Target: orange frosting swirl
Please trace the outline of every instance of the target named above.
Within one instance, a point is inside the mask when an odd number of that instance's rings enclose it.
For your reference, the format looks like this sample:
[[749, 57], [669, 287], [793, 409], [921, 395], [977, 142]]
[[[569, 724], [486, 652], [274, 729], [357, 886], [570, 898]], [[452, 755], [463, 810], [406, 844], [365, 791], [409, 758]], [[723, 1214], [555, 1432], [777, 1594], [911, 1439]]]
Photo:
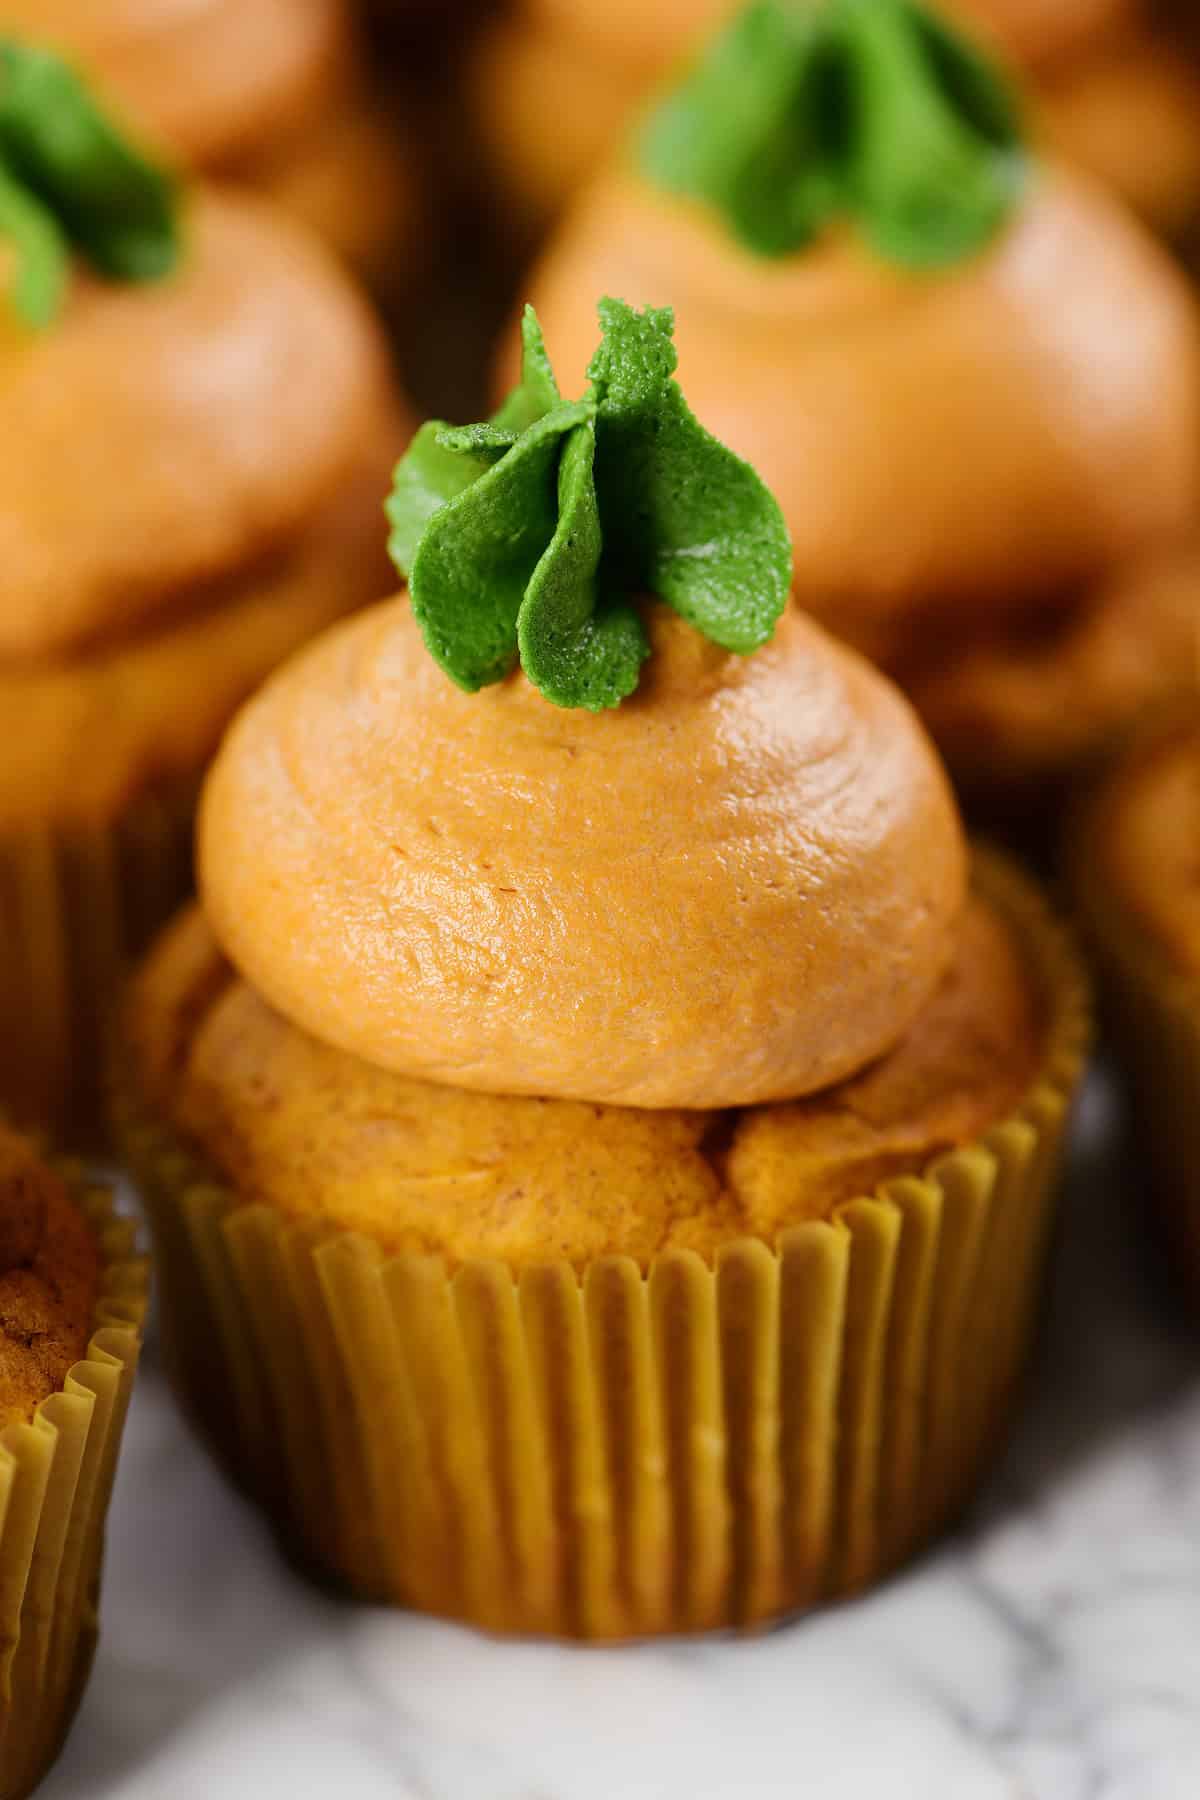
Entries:
[[[886, 654], [891, 632], [912, 630], [913, 614], [978, 602], [994, 614], [1048, 600], [1188, 523], [1200, 482], [1200, 329], [1188, 284], [1146, 232], [1086, 178], [1048, 169], [1037, 177], [1012, 223], [986, 252], [952, 270], [916, 275], [874, 257], [853, 232], [835, 232], [797, 255], [770, 262], [739, 249], [713, 214], [617, 169], [598, 180], [580, 199], [528, 286], [565, 392], [578, 390], [595, 340], [593, 295], [617, 292], [636, 304], [674, 305], [680, 383], [707, 428], [754, 464], [779, 500], [792, 533], [798, 599], [840, 633], [877, 654]], [[514, 332], [500, 386], [509, 388]]]
[[[560, 36], [571, 37], [614, 62], [664, 71], [686, 50], [719, 28], [736, 8], [736, 0], [658, 0], [654, 5], [639, 0], [529, 0], [527, 13]], [[1139, 0], [939, 0], [942, 8], [977, 30], [989, 34], [1013, 56], [1024, 61], [1039, 61], [1072, 53], [1120, 21], [1137, 15]]]
[[1138, 19], [1144, 9], [1140, 0], [950, 0], [947, 10], [960, 17], [962, 22], [992, 36], [1011, 56], [1026, 64], [1038, 64], [1080, 52], [1113, 29]]
[[185, 215], [185, 258], [173, 276], [152, 285], [111, 284], [80, 274], [61, 319], [40, 336], [12, 331], [0, 341], [0, 564], [4, 578], [0, 657], [53, 655], [120, 632], [173, 609], [180, 593], [271, 553], [299, 531], [360, 464], [362, 440], [376, 435], [381, 399], [391, 388], [386, 347], [366, 304], [324, 249], [272, 210], [244, 198], [199, 194]]
[[545, 702], [519, 674], [472, 697], [452, 686], [426, 653], [406, 602], [399, 599], [332, 631], [278, 674], [239, 717], [208, 782], [200, 827], [201, 884], [208, 915], [229, 957], [267, 1001], [317, 1037], [388, 1069], [469, 1088], [651, 1107], [718, 1108], [808, 1094], [860, 1068], [897, 1041], [932, 992], [951, 955], [966, 882], [964, 841], [944, 775], [906, 702], [882, 677], [793, 609], [767, 647], [747, 659], [726, 655], [661, 606], [648, 609], [653, 649], [637, 696], [604, 716], [564, 711]]
[[3, 11], [5, 29], [54, 47], [96, 81], [107, 100], [193, 165], [207, 168], [226, 161], [267, 136], [297, 130], [315, 115], [339, 77], [349, 22], [347, 0], [6, 0]]

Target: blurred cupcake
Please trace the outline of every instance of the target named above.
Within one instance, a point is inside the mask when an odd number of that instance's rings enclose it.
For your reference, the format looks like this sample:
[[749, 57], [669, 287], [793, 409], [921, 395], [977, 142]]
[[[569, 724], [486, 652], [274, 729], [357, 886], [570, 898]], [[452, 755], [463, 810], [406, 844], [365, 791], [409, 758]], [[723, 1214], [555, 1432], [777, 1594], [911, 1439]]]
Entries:
[[1044, 72], [1036, 87], [1038, 118], [1046, 140], [1060, 153], [1098, 176], [1135, 209], [1150, 226], [1184, 250], [1192, 250], [1200, 213], [1200, 59], [1175, 33], [1151, 31], [1145, 24], [1106, 34], [1086, 54]]
[[501, 200], [506, 224], [520, 241], [536, 234], [560, 209], [618, 141], [628, 121], [675, 63], [721, 23], [730, 11], [730, 0], [670, 0], [663, 5], [605, 4], [603, 0], [518, 0], [495, 9], [469, 54], [464, 77], [465, 101], [493, 187]]
[[1116, 31], [1130, 26], [1144, 17], [1143, 0], [947, 0], [940, 10], [991, 37], [1016, 63], [1029, 68], [1062, 67]]
[[[673, 0], [670, 5], [638, 6], [627, 0], [516, 0], [484, 30], [468, 64], [467, 96], [489, 164], [517, 225], [542, 226], [616, 146], [631, 117], [661, 83], [737, 10], [734, 0]], [[1030, 75], [1040, 129], [1052, 143], [1109, 182], [1158, 227], [1174, 232], [1193, 219], [1200, 202], [1200, 133], [1196, 126], [1200, 81], [1194, 60], [1172, 36], [1154, 28], [1138, 0], [946, 0], [939, 14], [979, 31]], [[563, 105], [547, 104], [548, 96], [570, 97]]]
[[1194, 700], [1128, 747], [1082, 806], [1070, 845], [1069, 870], [1073, 894], [1104, 977], [1118, 1053], [1133, 1084], [1139, 1119], [1139, 1149], [1153, 1176], [1161, 1212], [1176, 1253], [1176, 1265], [1197, 1296], [1200, 1291], [1200, 710]]
[[374, 282], [389, 277], [397, 261], [411, 256], [417, 225], [411, 153], [371, 98], [350, 0], [191, 0], [184, 6], [141, 0], [5, 0], [4, 28], [54, 46], [98, 84], [107, 100], [191, 170], [248, 186], [281, 205], [322, 236]]
[[1173, 240], [1187, 237], [1200, 215], [1200, 64], [1181, 24], [1159, 0], [982, 0], [954, 0], [940, 9], [978, 31], [1028, 74], [1032, 111], [1039, 136], [1057, 152], [1103, 180], [1158, 231]]
[[56, 1755], [85, 1685], [95, 1641], [105, 1519], [138, 1351], [146, 1300], [146, 1268], [132, 1251], [132, 1227], [115, 1219], [108, 1196], [47, 1165], [25, 1141], [0, 1125], [0, 1759], [0, 1800], [24, 1800]]
[[531, 315], [522, 384], [487, 425], [423, 429], [395, 476], [392, 547], [410, 594], [360, 615], [282, 670], [238, 718], [209, 781], [200, 830], [203, 906], [170, 929], [134, 986], [122, 1115], [161, 1251], [166, 1342], [177, 1383], [220, 1454], [298, 1552], [369, 1594], [501, 1629], [602, 1638], [759, 1623], [877, 1580], [963, 1505], [1004, 1432], [1028, 1340], [1064, 1123], [1086, 1044], [1084, 985], [1072, 954], [1029, 883], [987, 855], [969, 862], [945, 778], [911, 710], [887, 681], [786, 602], [791, 562], [780, 512], [753, 472], [698, 426], [674, 382], [670, 317], [607, 302], [587, 400], [563, 403]]
[[[6, 950], [0, 980], [0, 1102], [23, 1118], [86, 1129], [111, 997], [125, 958], [188, 891], [191, 810], [199, 778], [231, 713], [283, 655], [330, 620], [385, 591], [378, 489], [405, 437], [381, 337], [365, 305], [323, 247], [260, 202], [196, 191], [179, 219], [175, 188], [112, 130], [62, 65], [38, 52], [11, 52], [0, 107], [0, 229], [11, 252], [0, 356], [3, 606], [0, 610], [0, 702], [7, 725], [0, 757], [0, 905]], [[43, 129], [52, 119], [71, 122], [70, 142]]]
[[1127, 736], [1131, 721], [1160, 715], [1194, 687], [1191, 652], [1200, 613], [1200, 541], [1193, 535], [1116, 572], [1052, 612], [1023, 622], [1001, 621], [991, 634], [981, 631], [975, 641], [938, 643], [935, 635], [896, 652], [891, 671], [910, 696], [967, 794], [990, 801], [995, 818], [1013, 823], [1035, 793], [1051, 813], [1098, 757]]
[[[938, 691], [929, 722], [967, 717], [942, 737], [954, 773], [1045, 781], [1097, 747], [1086, 730], [1036, 742], [1025, 726], [1031, 707], [1110, 731], [1111, 695], [1094, 699], [1083, 682], [1097, 634], [1136, 655], [1145, 633], [1169, 649], [1146, 683], [1153, 699], [1177, 678], [1172, 609], [1138, 577], [1138, 605], [1111, 605], [1125, 566], [1171, 542], [1196, 517], [1200, 408], [1197, 315], [1186, 280], [1144, 230], [1097, 185], [1044, 162], [1026, 147], [1012, 93], [986, 57], [910, 0], [832, 0], [808, 15], [766, 0], [745, 9], [684, 85], [651, 116], [630, 157], [611, 166], [579, 197], [533, 273], [530, 286], [553, 356], [573, 380], [583, 375], [591, 339], [586, 294], [607, 290], [677, 307], [682, 377], [705, 419], [765, 474], [789, 519], [799, 602], [921, 694]], [[1027, 691], [987, 721], [989, 743], [961, 757], [976, 660], [1019, 656]], [[1038, 660], [1057, 633], [1070, 636], [1073, 650]], [[1064, 693], [1064, 666], [1081, 679]]]

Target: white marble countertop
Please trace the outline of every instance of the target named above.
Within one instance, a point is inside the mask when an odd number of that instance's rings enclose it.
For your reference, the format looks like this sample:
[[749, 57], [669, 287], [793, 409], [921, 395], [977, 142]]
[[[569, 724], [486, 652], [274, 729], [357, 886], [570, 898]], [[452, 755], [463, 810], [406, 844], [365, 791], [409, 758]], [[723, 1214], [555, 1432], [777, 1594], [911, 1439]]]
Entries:
[[752, 1641], [682, 1643], [613, 1651], [502, 1644], [419, 1618], [351, 1608], [312, 1590], [282, 1566], [261, 1526], [224, 1486], [178, 1423], [152, 1361], [138, 1397], [113, 1515], [104, 1638], [86, 1703], [66, 1754], [38, 1800], [327, 1800], [726, 1800], [804, 1794], [831, 1800], [1196, 1800], [1200, 1793], [1200, 1343], [1137, 1229], [1138, 1196], [1116, 1197], [1116, 1124], [1104, 1085], [1094, 1086], [1083, 1114], [1048, 1322], [1030, 1407], [1013, 1449], [966, 1529], [874, 1598]]

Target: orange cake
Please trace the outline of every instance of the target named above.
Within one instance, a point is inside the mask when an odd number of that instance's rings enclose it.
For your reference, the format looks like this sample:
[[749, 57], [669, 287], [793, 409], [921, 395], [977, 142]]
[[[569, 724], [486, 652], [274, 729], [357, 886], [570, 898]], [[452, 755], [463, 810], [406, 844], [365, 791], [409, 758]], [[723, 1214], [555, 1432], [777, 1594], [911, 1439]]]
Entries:
[[62, 1179], [42, 1164], [30, 1146], [9, 1129], [0, 1125], [0, 1434], [12, 1423], [29, 1420], [42, 1401], [62, 1389], [68, 1370], [83, 1357], [93, 1328], [100, 1271], [99, 1245]]
[[675, 382], [670, 315], [606, 300], [586, 398], [562, 400], [533, 314], [525, 316], [523, 378], [491, 421], [457, 430], [430, 422], [397, 468], [388, 515], [406, 593], [335, 628], [278, 672], [240, 714], [207, 781], [198, 838], [202, 906], [171, 927], [132, 987], [121, 1115], [161, 1249], [168, 1356], [189, 1408], [296, 1550], [369, 1593], [501, 1629], [602, 1637], [756, 1623], [877, 1579], [963, 1504], [1003, 1429], [1023, 1358], [1063, 1123], [1083, 1059], [1086, 1006], [1075, 958], [1026, 879], [984, 854], [970, 862], [944, 773], [909, 706], [885, 678], [787, 602], [792, 559], [779, 508], [755, 474], [697, 423]]
[[57, 1752], [82, 1692], [95, 1644], [97, 1602], [105, 1520], [123, 1422], [135, 1370], [146, 1301], [146, 1268], [132, 1253], [132, 1227], [115, 1220], [107, 1194], [87, 1188], [75, 1173], [49, 1165], [32, 1145], [0, 1123], [0, 1800], [25, 1800]]
[[246, 1207], [264, 1203], [286, 1218], [367, 1235], [388, 1254], [441, 1255], [451, 1265], [489, 1256], [520, 1265], [564, 1259], [579, 1268], [595, 1257], [628, 1256], [644, 1267], [665, 1250], [687, 1247], [711, 1259], [728, 1241], [747, 1234], [770, 1242], [804, 1219], [829, 1219], [840, 1206], [901, 1175], [919, 1175], [941, 1155], [975, 1141], [1016, 1111], [1046, 1061], [1047, 995], [1004, 904], [975, 895], [963, 917], [953, 964], [897, 1045], [863, 1071], [799, 1101], [737, 1111], [648, 1110], [571, 1100], [495, 1095], [417, 1080], [325, 1044], [270, 1007], [225, 961], [201, 912], [189, 912], [165, 935], [141, 976], [130, 1011], [139, 1083], [164, 1108], [179, 1136], [200, 1149]]

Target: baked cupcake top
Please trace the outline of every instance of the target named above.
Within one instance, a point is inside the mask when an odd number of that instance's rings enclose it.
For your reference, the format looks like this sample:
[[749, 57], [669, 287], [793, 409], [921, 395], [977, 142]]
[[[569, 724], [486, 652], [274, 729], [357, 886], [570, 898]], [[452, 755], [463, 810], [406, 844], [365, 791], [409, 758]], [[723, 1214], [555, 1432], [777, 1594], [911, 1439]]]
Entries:
[[1095, 801], [1087, 843], [1094, 866], [1088, 881], [1112, 899], [1174, 970], [1191, 982], [1200, 981], [1200, 715], [1191, 707], [1167, 730], [1146, 737], [1118, 767]]
[[301, 127], [336, 76], [349, 23], [345, 0], [6, 0], [3, 17], [5, 28], [51, 45], [94, 78], [104, 96], [190, 164], [206, 168], [232, 159], [271, 136]]
[[389, 1253], [439, 1254], [456, 1261], [495, 1256], [517, 1264], [629, 1254], [644, 1265], [665, 1248], [687, 1248], [710, 1256], [733, 1237], [752, 1233], [767, 1241], [804, 1218], [829, 1218], [838, 1206], [901, 1174], [921, 1174], [938, 1155], [976, 1140], [1017, 1108], [1043, 1069], [1056, 1026], [1047, 978], [1017, 922], [1007, 884], [982, 863], [943, 979], [899, 1043], [863, 1071], [806, 1099], [738, 1112], [657, 1110], [471, 1092], [394, 1073], [320, 1042], [281, 1016], [223, 962], [205, 920], [194, 908], [173, 923], [140, 973], [129, 999], [129, 1039], [139, 1081], [176, 1130], [243, 1199], [373, 1237]]
[[884, 680], [786, 604], [789, 552], [777, 509], [752, 472], [697, 425], [673, 380], [669, 316], [603, 303], [604, 337], [583, 402], [560, 400], [533, 320], [527, 320], [525, 380], [491, 423], [457, 432], [426, 426], [399, 472], [392, 507], [395, 550], [412, 592], [330, 634], [273, 679], [235, 723], [205, 791], [199, 842], [204, 903], [223, 948], [265, 1000], [318, 1037], [388, 1069], [469, 1088], [655, 1107], [721, 1107], [809, 1093], [863, 1066], [901, 1036], [948, 966], [966, 885], [961, 829], [941, 770], [906, 703]]
[[40, 1402], [61, 1389], [71, 1366], [84, 1356], [92, 1330], [100, 1277], [100, 1255], [92, 1230], [69, 1195], [66, 1185], [21, 1137], [0, 1124], [0, 1429], [29, 1419]]
[[[197, 191], [182, 213], [176, 186], [115, 130], [63, 64], [8, 43], [0, 67], [0, 173], [22, 183], [16, 197], [38, 208], [24, 241], [7, 210], [0, 231], [25, 249], [13, 299], [31, 298], [0, 336], [0, 478], [5, 494], [0, 533], [5, 580], [0, 619], [0, 657], [36, 657], [70, 652], [139, 625], [175, 603], [181, 592], [245, 566], [295, 534], [355, 468], [362, 436], [377, 425], [386, 376], [383, 347], [366, 307], [323, 250], [286, 222], [251, 202]], [[55, 146], [44, 127], [55, 114], [70, 119], [75, 135]], [[79, 254], [73, 261], [51, 237], [64, 229]]]
[[1194, 510], [1200, 471], [1200, 331], [1188, 286], [1148, 234], [1091, 182], [1044, 163], [1027, 146], [1018, 103], [1002, 72], [915, 0], [829, 0], [809, 12], [762, 0], [737, 16], [685, 82], [654, 112], [626, 155], [581, 195], [530, 282], [554, 361], [571, 380], [582, 372], [591, 342], [586, 295], [607, 289], [678, 309], [681, 378], [697, 410], [723, 439], [756, 464], [781, 501], [794, 537], [797, 595], [805, 606], [875, 654], [920, 614], [975, 605], [995, 613], [1044, 605], [1185, 524]]

